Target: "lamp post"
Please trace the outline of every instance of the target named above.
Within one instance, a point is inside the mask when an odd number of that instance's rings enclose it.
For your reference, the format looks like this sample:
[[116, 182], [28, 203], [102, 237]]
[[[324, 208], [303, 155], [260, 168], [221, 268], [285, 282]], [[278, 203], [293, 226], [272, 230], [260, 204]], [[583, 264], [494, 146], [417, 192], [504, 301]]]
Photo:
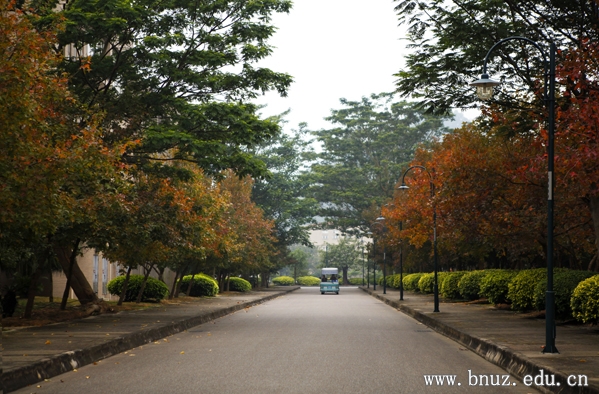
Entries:
[[399, 189], [404, 190], [409, 188], [405, 183], [405, 177], [407, 173], [415, 168], [418, 168], [423, 170], [429, 175], [430, 181], [431, 198], [433, 207], [433, 243], [434, 265], [434, 282], [433, 286], [434, 300], [434, 312], [439, 312], [439, 302], [438, 279], [438, 264], [437, 241], [436, 208], [434, 199], [435, 193], [435, 188], [432, 175], [424, 166], [419, 165], [415, 165], [408, 168], [404, 173], [402, 177], [402, 183]]
[[365, 275], [364, 269], [365, 271], [365, 261], [364, 248], [363, 239], [361, 243], [362, 251], [362, 255], [363, 269], [362, 286], [364, 286], [365, 277], [364, 273]]
[[400, 294], [400, 300], [404, 300], [403, 295], [403, 264], [402, 249], [403, 243], [401, 239], [402, 225], [402, 221], [399, 222], [400, 238], [400, 249], [399, 253], [400, 267], [400, 288], [399, 286]]
[[550, 44], [549, 62], [546, 53], [537, 42], [527, 38], [518, 36], [512, 36], [499, 41], [491, 47], [484, 59], [483, 72], [480, 79], [469, 84], [477, 88], [477, 93], [482, 100], [489, 100], [492, 96], [494, 87], [501, 83], [491, 79], [487, 73], [487, 61], [492, 51], [505, 42], [515, 40], [524, 41], [534, 46], [541, 54], [544, 66], [544, 100], [548, 110], [548, 123], [547, 127], [548, 137], [547, 151], [548, 167], [547, 241], [547, 272], [546, 311], [546, 344], [542, 353], [558, 353], [555, 343], [556, 332], [555, 321], [555, 294], [553, 290], [553, 228], [554, 206], [553, 200], [554, 188], [554, 153], [555, 107], [555, 80], [556, 68], [555, 64], [556, 50], [555, 42]]
[[[386, 245], [387, 244], [383, 243], [383, 294], [386, 294]], [[384, 225], [385, 217], [381, 216], [375, 220], [378, 221], [374, 224], [378, 224], [382, 226], [383, 230], [383, 234], [385, 234], [387, 229], [385, 223]]]
[[373, 234], [373, 290], [376, 290], [376, 236], [375, 238]]

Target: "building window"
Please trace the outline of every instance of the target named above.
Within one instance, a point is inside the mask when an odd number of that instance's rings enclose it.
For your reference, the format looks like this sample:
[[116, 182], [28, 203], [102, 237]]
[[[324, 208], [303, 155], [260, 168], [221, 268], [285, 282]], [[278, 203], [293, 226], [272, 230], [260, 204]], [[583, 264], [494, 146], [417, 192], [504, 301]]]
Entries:
[[94, 254], [93, 259], [93, 271], [92, 284], [94, 293], [98, 294], [98, 278], [99, 260], [99, 256], [96, 254]]

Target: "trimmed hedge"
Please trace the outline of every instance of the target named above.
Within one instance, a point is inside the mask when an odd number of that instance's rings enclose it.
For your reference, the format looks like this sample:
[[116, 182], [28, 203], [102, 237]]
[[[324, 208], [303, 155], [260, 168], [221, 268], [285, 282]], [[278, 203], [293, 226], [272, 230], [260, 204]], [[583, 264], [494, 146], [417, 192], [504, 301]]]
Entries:
[[[194, 275], [193, 284], [190, 292], [190, 296], [198, 297], [203, 296], [214, 296], [218, 294], [219, 290], [218, 284], [214, 278], [203, 273], [199, 273]], [[186, 293], [190, 282], [193, 275], [188, 275], [181, 278], [180, 293]]]
[[547, 272], [546, 268], [540, 268], [536, 269], [529, 269], [520, 271], [511, 281], [509, 284], [507, 298], [512, 303], [512, 309], [519, 311], [524, 311], [532, 309], [534, 306], [534, 299], [535, 289], [538, 282], [546, 278]]
[[294, 278], [287, 276], [278, 276], [280, 277], [273, 278], [272, 281], [275, 285], [286, 286], [290, 286], [295, 284], [295, 282]]
[[450, 299], [458, 299], [461, 297], [458, 285], [460, 280], [467, 272], [465, 271], [457, 271], [455, 272], [450, 272], [445, 275], [444, 279], [441, 283], [439, 291], [442, 297]]
[[418, 284], [418, 283], [420, 279], [424, 274], [425, 273], [412, 273], [414, 274], [409, 274], [403, 277], [403, 284], [404, 290], [413, 291], [419, 291]]
[[[579, 283], [594, 275], [594, 273], [587, 271], [560, 269], [555, 269], [554, 274], [553, 289], [555, 293], [555, 316], [559, 318], [568, 318], [572, 317], [572, 310], [570, 306], [570, 302], [575, 288], [577, 287]], [[547, 286], [547, 281], [545, 277], [537, 283], [534, 293], [534, 304], [537, 310], [544, 310]]]
[[250, 282], [242, 278], [238, 277], [230, 277], [229, 280], [229, 291], [246, 292], [251, 291], [252, 287]]
[[433, 273], [426, 273], [421, 276], [419, 281], [418, 284], [418, 288], [421, 293], [428, 294], [433, 293], [433, 289], [434, 275]]
[[[349, 283], [352, 285], [356, 285], [361, 286], [363, 282], [363, 279], [361, 278], [349, 278]], [[366, 284], [366, 279], [364, 279], [364, 284]]]
[[459, 292], [463, 299], [470, 300], [475, 300], [480, 298], [480, 282], [487, 273], [485, 270], [474, 270], [476, 271], [471, 271], [462, 276], [458, 284]]
[[507, 297], [510, 282], [518, 273], [517, 271], [509, 270], [486, 270], [487, 274], [480, 281], [479, 287], [480, 287], [480, 296], [487, 298], [489, 302], [495, 305], [506, 303], [508, 302]]
[[573, 292], [570, 305], [572, 310], [572, 314], [575, 319], [584, 323], [590, 322], [595, 323], [599, 322], [599, 275], [595, 275], [579, 283]]
[[[165, 298], [169, 293], [168, 287], [162, 282], [152, 277], [148, 277], [144, 290], [141, 301], [159, 301]], [[137, 297], [142, 285], [144, 276], [142, 275], [130, 275], [124, 301], [129, 302], [136, 301]], [[118, 276], [107, 283], [107, 289], [109, 293], [116, 296], [120, 296], [125, 279], [125, 276]]]
[[301, 276], [303, 277], [298, 277], [297, 280], [298, 284], [304, 286], [319, 286], [321, 282], [322, 281], [318, 278], [313, 276]]

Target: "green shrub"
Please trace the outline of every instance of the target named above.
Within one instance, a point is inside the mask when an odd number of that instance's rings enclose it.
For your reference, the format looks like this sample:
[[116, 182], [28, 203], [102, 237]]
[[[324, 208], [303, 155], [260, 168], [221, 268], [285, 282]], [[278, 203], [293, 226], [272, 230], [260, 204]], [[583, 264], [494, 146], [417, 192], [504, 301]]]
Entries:
[[599, 275], [595, 275], [579, 283], [572, 293], [571, 302], [572, 315], [575, 319], [584, 323], [595, 323], [599, 322]]
[[[555, 269], [554, 274], [553, 289], [555, 293], [555, 313], [556, 317], [564, 319], [572, 317], [572, 311], [570, 305], [573, 292], [580, 282], [592, 276], [593, 272], [576, 270], [560, 269]], [[547, 286], [546, 278], [538, 282], [534, 294], [534, 304], [537, 310], [544, 310]]]
[[[199, 297], [204, 296], [214, 296], [218, 294], [219, 290], [218, 284], [214, 278], [205, 274], [200, 273], [194, 275], [193, 283], [191, 288], [190, 295], [191, 296]], [[192, 277], [192, 275], [188, 275], [181, 278], [180, 293], [187, 293], [187, 290]]]
[[394, 274], [387, 276], [387, 286], [388, 288], [392, 288], [399, 289], [399, 285], [398, 287], [399, 281], [399, 274]]
[[517, 271], [507, 270], [487, 270], [488, 273], [480, 280], [480, 295], [488, 299], [489, 302], [495, 304], [495, 305], [507, 302], [507, 297], [510, 281], [517, 275]]
[[[349, 281], [351, 285], [356, 285], [361, 286], [363, 283], [363, 279], [361, 278], [349, 278]], [[364, 279], [364, 284], [366, 284], [366, 279]]]
[[297, 280], [298, 284], [304, 286], [319, 286], [321, 282], [322, 281], [318, 278], [313, 276], [301, 276], [303, 277], [298, 277]]
[[426, 273], [421, 276], [419, 281], [418, 284], [418, 288], [421, 293], [428, 294], [433, 292], [433, 288], [434, 274], [432, 273]]
[[451, 272], [447, 274], [441, 284], [440, 289], [440, 294], [445, 298], [452, 299], [456, 299], [460, 298], [460, 293], [458, 285], [460, 280], [467, 272], [465, 271], [458, 271], [456, 272]]
[[295, 282], [293, 278], [288, 276], [278, 276], [280, 277], [273, 278], [272, 282], [276, 285], [283, 286], [290, 286], [295, 284]]
[[251, 291], [252, 287], [250, 282], [242, 278], [236, 277], [230, 277], [229, 280], [229, 291], [246, 292]]
[[[162, 282], [152, 277], [148, 277], [144, 290], [141, 301], [158, 301], [164, 299], [169, 293], [168, 287]], [[136, 301], [137, 297], [142, 285], [144, 276], [142, 275], [130, 275], [124, 301], [129, 302]], [[120, 296], [123, 286], [125, 280], [125, 276], [118, 276], [110, 281], [107, 285], [108, 292], [113, 295]]]
[[[423, 274], [418, 282], [418, 287], [419, 291], [426, 294], [434, 292], [434, 273], [426, 273], [428, 274]], [[440, 292], [440, 285], [448, 274], [448, 272], [437, 272], [437, 282]]]
[[389, 275], [383, 276], [381, 272], [381, 274], [378, 278], [377, 276], [377, 284], [381, 286], [383, 286], [383, 280], [386, 279], [386, 285], [388, 288], [392, 287], [394, 277], [393, 275]]
[[404, 276], [403, 280], [403, 284], [404, 290], [413, 291], [418, 291], [418, 283], [421, 277], [425, 273], [414, 273]]
[[532, 309], [534, 305], [534, 297], [535, 289], [539, 281], [541, 281], [546, 278], [547, 272], [546, 268], [541, 268], [537, 269], [529, 269], [520, 271], [510, 282], [508, 286], [508, 290], [507, 299], [512, 303], [512, 309], [519, 311], [524, 311]]
[[460, 294], [463, 299], [470, 300], [475, 300], [480, 298], [480, 280], [488, 273], [483, 270], [476, 270], [465, 273], [459, 281], [458, 286]]
[[[398, 289], [400, 288], [400, 276], [399, 274], [395, 274], [393, 280], [393, 286], [391, 287]], [[404, 273], [403, 277], [405, 278], [406, 275]], [[405, 290], [405, 285], [404, 288]]]

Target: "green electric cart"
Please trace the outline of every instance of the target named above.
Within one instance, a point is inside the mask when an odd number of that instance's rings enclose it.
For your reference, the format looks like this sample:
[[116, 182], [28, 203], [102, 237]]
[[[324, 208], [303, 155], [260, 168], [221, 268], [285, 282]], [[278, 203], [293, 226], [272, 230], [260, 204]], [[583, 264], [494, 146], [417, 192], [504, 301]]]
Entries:
[[322, 276], [326, 277], [326, 281], [321, 280], [320, 286], [320, 290], [321, 294], [325, 294], [327, 292], [333, 292], [339, 295], [339, 282], [337, 277], [338, 273], [338, 268], [322, 268]]

